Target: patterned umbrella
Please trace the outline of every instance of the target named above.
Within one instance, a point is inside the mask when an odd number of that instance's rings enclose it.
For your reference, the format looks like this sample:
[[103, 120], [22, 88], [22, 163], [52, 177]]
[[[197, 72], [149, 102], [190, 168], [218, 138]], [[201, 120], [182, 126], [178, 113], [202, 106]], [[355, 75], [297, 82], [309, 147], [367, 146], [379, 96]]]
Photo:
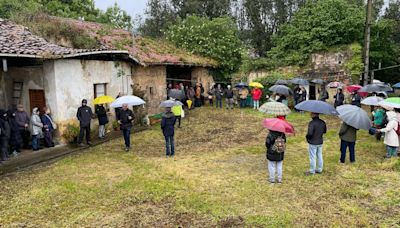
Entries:
[[264, 127], [270, 130], [279, 132], [287, 134], [294, 134], [295, 132], [294, 127], [285, 120], [283, 120], [276, 118], [266, 118], [268, 119], [264, 119], [263, 124]]
[[339, 82], [330, 82], [327, 86], [327, 87], [332, 88], [338, 88], [343, 86], [343, 84]]
[[285, 116], [291, 113], [291, 110], [285, 104], [278, 102], [268, 102], [264, 104], [258, 109], [261, 112], [277, 116]]

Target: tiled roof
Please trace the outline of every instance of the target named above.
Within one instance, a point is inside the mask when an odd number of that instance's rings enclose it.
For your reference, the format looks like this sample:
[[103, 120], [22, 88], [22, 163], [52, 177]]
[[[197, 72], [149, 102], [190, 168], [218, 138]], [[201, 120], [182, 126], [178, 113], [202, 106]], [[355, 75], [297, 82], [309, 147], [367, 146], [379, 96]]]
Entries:
[[108, 49], [76, 49], [64, 47], [54, 44], [50, 43], [43, 38], [35, 35], [30, 32], [26, 27], [16, 24], [7, 20], [0, 19], [0, 56], [15, 56], [37, 58], [59, 58], [77, 55], [82, 55], [88, 53], [94, 54], [97, 52], [102, 52]]

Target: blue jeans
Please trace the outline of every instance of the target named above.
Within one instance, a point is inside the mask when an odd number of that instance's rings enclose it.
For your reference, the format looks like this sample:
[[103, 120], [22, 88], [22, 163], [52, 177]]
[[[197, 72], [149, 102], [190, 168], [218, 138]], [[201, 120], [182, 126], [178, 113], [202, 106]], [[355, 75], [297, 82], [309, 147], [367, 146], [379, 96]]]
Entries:
[[122, 129], [123, 133], [124, 140], [125, 142], [125, 146], [128, 148], [130, 148], [130, 140], [131, 128], [127, 128], [129, 129]]
[[397, 157], [398, 155], [397, 156], [397, 151], [398, 147], [394, 147], [386, 145], [387, 153], [387, 157]]
[[174, 156], [174, 136], [165, 136], [166, 150], [166, 155], [169, 156]]
[[32, 135], [32, 149], [34, 150], [38, 150], [39, 148], [39, 135]]
[[309, 144], [309, 149], [310, 167], [310, 172], [311, 174], [315, 174], [315, 172], [322, 172], [323, 168], [322, 146], [323, 145], [315, 145]]
[[341, 154], [340, 161], [343, 163], [345, 163], [347, 147], [349, 148], [350, 156], [350, 162], [355, 162], [355, 142], [349, 142], [342, 140], [341, 139], [341, 144], [340, 148]]
[[254, 109], [258, 109], [259, 107], [259, 100], [253, 100], [253, 103]]
[[240, 108], [245, 108], [246, 106], [246, 99], [240, 99]]
[[222, 99], [216, 99], [216, 106], [218, 109], [218, 105], [221, 109], [222, 107]]

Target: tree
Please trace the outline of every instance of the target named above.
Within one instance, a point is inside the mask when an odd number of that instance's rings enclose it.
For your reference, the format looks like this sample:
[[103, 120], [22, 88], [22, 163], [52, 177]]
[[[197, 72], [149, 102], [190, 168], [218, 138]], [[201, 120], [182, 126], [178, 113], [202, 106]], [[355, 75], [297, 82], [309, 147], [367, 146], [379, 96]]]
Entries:
[[146, 18], [144, 22], [139, 26], [138, 30], [142, 35], [154, 37], [161, 37], [165, 34], [163, 32], [166, 28], [177, 20], [176, 16], [172, 9], [172, 7], [168, 1], [169, 0], [150, 0], [147, 5], [146, 14]]
[[288, 24], [283, 26], [274, 40], [276, 45], [269, 53], [274, 59], [286, 64], [305, 65], [309, 59], [311, 53], [327, 49], [333, 46], [347, 44], [362, 40], [365, 17], [364, 8], [351, 4], [344, 0], [320, 0], [316, 2], [310, 1], [296, 13], [292, 21]]
[[166, 37], [176, 45], [193, 53], [212, 58], [218, 61], [219, 65], [219, 68], [216, 72], [216, 77], [223, 80], [228, 79], [231, 73], [237, 71], [240, 65], [241, 61], [242, 44], [237, 35], [238, 31], [234, 21], [229, 17], [217, 18], [211, 20], [207, 18], [194, 16], [189, 16], [186, 19], [179, 23], [170, 27], [166, 32]]
[[207, 17], [211, 19], [219, 17], [231, 15], [231, 0], [217, 0], [219, 1], [211, 0], [171, 0], [172, 5], [175, 11], [179, 17], [183, 19], [190, 15], [195, 15], [203, 17]]
[[111, 7], [107, 8], [107, 10], [102, 14], [101, 15], [98, 21], [103, 23], [110, 24], [114, 25], [114, 27], [124, 29], [131, 30], [132, 28], [132, 20], [131, 16], [128, 15], [126, 11], [122, 10], [116, 3]]

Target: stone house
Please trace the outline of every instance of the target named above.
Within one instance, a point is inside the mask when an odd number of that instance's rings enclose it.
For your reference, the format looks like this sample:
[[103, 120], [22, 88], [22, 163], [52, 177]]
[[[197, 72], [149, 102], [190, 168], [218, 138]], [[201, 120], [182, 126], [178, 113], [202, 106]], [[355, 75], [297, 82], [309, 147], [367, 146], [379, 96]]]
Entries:
[[[114, 47], [103, 45], [94, 49], [78, 49], [49, 42], [49, 40], [33, 34], [25, 27], [6, 20], [0, 20], [0, 58], [2, 63], [0, 71], [0, 109], [7, 109], [22, 103], [29, 115], [34, 106], [42, 107], [47, 106], [51, 108], [53, 118], [59, 124], [61, 132], [66, 124], [77, 121], [75, 116], [82, 99], [87, 99], [92, 107], [91, 101], [97, 96], [108, 95], [115, 97], [119, 93], [132, 94], [134, 84], [144, 91], [149, 113], [154, 114], [160, 112], [158, 108], [159, 103], [166, 98], [167, 77], [172, 80], [199, 81], [206, 85], [212, 83], [214, 79], [208, 74], [208, 69], [216, 65], [214, 61], [190, 54], [169, 44], [165, 44], [166, 48], [163, 53], [153, 51], [150, 46], [158, 42], [145, 38], [135, 38], [140, 48], [133, 46], [129, 49], [123, 48], [118, 49]], [[94, 23], [80, 22], [78, 23], [100, 26]]]

